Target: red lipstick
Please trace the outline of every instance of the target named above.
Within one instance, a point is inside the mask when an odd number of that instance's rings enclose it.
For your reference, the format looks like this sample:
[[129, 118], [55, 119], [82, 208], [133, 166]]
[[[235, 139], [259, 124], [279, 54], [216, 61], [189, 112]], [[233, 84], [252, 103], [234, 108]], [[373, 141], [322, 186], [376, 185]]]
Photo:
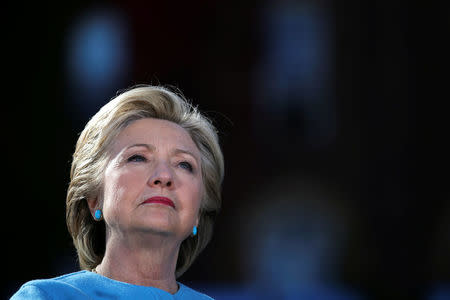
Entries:
[[164, 197], [157, 196], [149, 198], [143, 202], [143, 204], [152, 203], [157, 203], [167, 205], [172, 207], [175, 208], [175, 205], [173, 201], [168, 198]]

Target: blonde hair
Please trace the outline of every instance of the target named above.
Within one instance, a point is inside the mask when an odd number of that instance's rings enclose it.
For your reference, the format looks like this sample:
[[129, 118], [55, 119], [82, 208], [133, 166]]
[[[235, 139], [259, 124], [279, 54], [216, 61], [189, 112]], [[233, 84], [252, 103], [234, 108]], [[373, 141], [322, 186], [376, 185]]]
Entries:
[[187, 238], [181, 244], [176, 267], [176, 277], [181, 276], [191, 265], [195, 259], [210, 241], [213, 231], [214, 220], [221, 206], [221, 186], [224, 174], [224, 164], [223, 157], [218, 140], [217, 131], [210, 121], [204, 116], [179, 93], [175, 93], [161, 86], [137, 86], [120, 94], [105, 105], [92, 117], [80, 135], [74, 152], [66, 201], [66, 217], [67, 225], [77, 251], [81, 269], [93, 269], [100, 263], [104, 255], [106, 239], [104, 221], [95, 221], [92, 216], [86, 199], [94, 198], [102, 192], [102, 177], [107, 161], [108, 150], [117, 135], [128, 125], [132, 122], [143, 118], [154, 118], [167, 120], [176, 123], [187, 131], [198, 148], [201, 154], [201, 169], [204, 187], [204, 194], [201, 200], [199, 217], [198, 234]]

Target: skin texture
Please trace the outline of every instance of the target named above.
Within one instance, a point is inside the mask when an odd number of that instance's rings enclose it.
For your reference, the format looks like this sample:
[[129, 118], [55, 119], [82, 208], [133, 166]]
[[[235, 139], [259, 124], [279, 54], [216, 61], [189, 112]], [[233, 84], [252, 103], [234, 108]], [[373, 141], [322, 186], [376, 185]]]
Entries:
[[[121, 132], [109, 150], [110, 158], [104, 173], [102, 192], [95, 198], [87, 200], [93, 217], [96, 209], [101, 209], [107, 230], [105, 255], [101, 263], [96, 269], [98, 273], [116, 280], [138, 285], [151, 286], [165, 290], [173, 294], [178, 290], [175, 274], [176, 263], [181, 242], [190, 235], [194, 226], [198, 226], [198, 218], [203, 186], [201, 171], [201, 156], [200, 152], [185, 129], [174, 123], [164, 120], [148, 118], [134, 121]], [[165, 196], [173, 201], [175, 208], [167, 205], [154, 203], [148, 204], [142, 203], [147, 199], [156, 196]]]

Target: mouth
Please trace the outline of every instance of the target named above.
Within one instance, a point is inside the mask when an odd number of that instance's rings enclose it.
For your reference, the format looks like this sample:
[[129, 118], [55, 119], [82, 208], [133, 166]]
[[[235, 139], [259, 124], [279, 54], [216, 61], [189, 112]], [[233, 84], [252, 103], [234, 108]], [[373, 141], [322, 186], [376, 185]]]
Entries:
[[165, 205], [170, 206], [173, 208], [175, 208], [175, 206], [174, 202], [170, 199], [166, 197], [156, 196], [154, 197], [149, 198], [142, 203], [143, 204], [149, 204], [154, 203], [161, 204]]

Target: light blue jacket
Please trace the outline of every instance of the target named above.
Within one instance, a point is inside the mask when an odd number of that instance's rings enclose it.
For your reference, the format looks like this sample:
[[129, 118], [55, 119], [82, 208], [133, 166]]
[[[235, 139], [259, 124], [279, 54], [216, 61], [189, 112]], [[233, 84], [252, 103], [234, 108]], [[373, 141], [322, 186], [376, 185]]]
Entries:
[[213, 300], [213, 299], [184, 285], [179, 282], [179, 290], [173, 295], [166, 291], [157, 288], [134, 285], [114, 280], [92, 272], [86, 271], [78, 271], [80, 272], [71, 273], [50, 279], [33, 280], [25, 283], [9, 300], [17, 300], [34, 299], [38, 300], [45, 299], [68, 299], [73, 300], [78, 299], [89, 300], [106, 299], [115, 299], [119, 300], [126, 299], [157, 299], [188, 300], [192, 299], [201, 300]]

